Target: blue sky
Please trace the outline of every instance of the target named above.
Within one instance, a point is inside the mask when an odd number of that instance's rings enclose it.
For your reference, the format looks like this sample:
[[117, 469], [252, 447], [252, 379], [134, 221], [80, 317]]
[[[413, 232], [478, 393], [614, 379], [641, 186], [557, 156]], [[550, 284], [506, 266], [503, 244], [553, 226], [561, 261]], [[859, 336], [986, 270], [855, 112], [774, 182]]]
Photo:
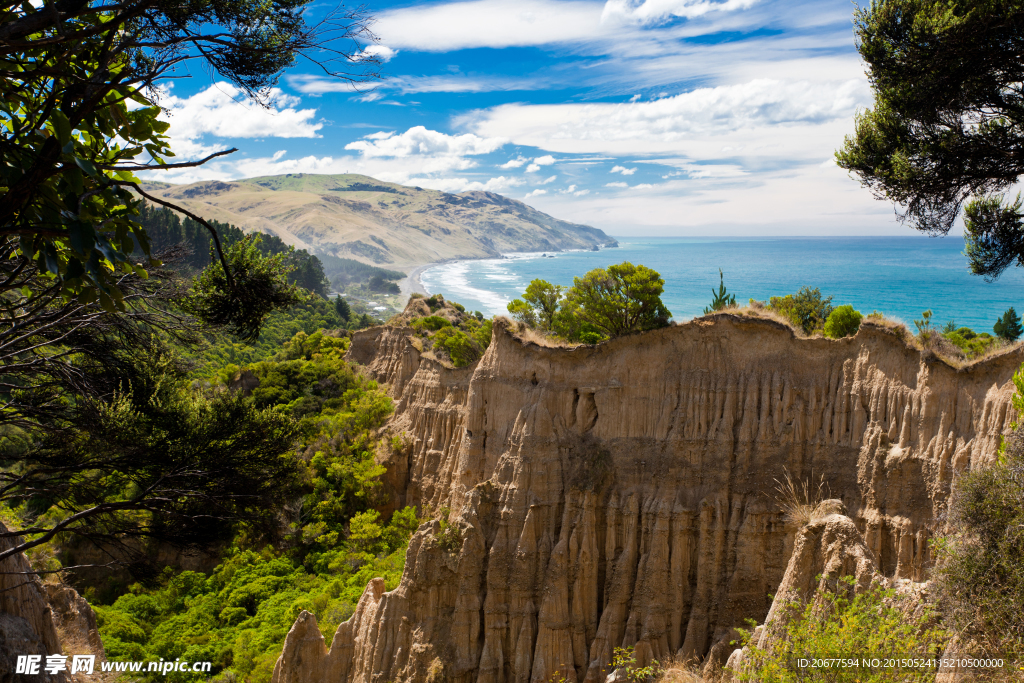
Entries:
[[[846, 0], [519, 0], [472, 0], [468, 2], [369, 3], [379, 43], [366, 47], [381, 57], [384, 79], [359, 93], [302, 61], [284, 75], [265, 109], [245, 103], [231, 86], [196, 69], [191, 79], [176, 80], [163, 98], [179, 160], [236, 145], [240, 152], [202, 167], [150, 175], [172, 183], [286, 173], [362, 173], [384, 180], [453, 192], [486, 189], [522, 200], [560, 218], [597, 226], [615, 235], [762, 235], [911, 234], [895, 221], [891, 204], [876, 201], [832, 161], [832, 154], [852, 129], [855, 111], [871, 106], [870, 89], [854, 45], [852, 4]], [[313, 15], [330, 7], [314, 4]]]

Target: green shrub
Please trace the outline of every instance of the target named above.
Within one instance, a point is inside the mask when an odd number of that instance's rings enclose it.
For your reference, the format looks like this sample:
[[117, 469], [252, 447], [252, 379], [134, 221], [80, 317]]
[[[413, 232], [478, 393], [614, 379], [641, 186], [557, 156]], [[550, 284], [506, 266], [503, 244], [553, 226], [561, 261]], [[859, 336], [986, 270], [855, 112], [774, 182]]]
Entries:
[[977, 334], [971, 329], [967, 327], [961, 327], [949, 332], [944, 332], [942, 336], [953, 344], [958, 348], [969, 358], [974, 358], [982, 355], [992, 348], [996, 341], [995, 337], [986, 333]]
[[856, 333], [862, 321], [862, 314], [854, 309], [851, 305], [843, 305], [832, 310], [824, 324], [824, 333], [826, 337], [833, 338], [840, 338], [850, 336]]
[[794, 325], [801, 328], [806, 334], [810, 334], [822, 328], [833, 309], [831, 304], [832, 296], [824, 298], [818, 288], [802, 287], [797, 294], [770, 298], [768, 308], [777, 312], [789, 319]]
[[428, 316], [412, 321], [411, 325], [414, 329], [423, 330], [437, 331], [444, 327], [451, 327], [451, 322], [444, 318], [437, 316]]
[[[989, 651], [1024, 656], [1024, 549], [1024, 424], [1018, 424], [1008, 438], [996, 463], [964, 474], [956, 481], [949, 509], [949, 527], [952, 533], [935, 541], [937, 561], [936, 584], [946, 617], [953, 628]], [[1017, 389], [1012, 401], [1019, 415], [1024, 413], [1024, 367], [1012, 377]]]
[[612, 667], [624, 670], [627, 680], [631, 683], [651, 683], [659, 679], [664, 672], [658, 660], [653, 660], [646, 667], [640, 667], [636, 661], [633, 647], [624, 648], [616, 647], [613, 652]]
[[470, 339], [463, 331], [448, 327], [438, 331], [433, 338], [434, 348], [444, 349], [455, 367], [464, 367], [479, 358], [479, 352]]
[[[886, 666], [885, 658], [933, 658], [941, 653], [946, 634], [934, 625], [934, 614], [926, 608], [916, 613], [901, 601], [895, 591], [876, 585], [851, 599], [855, 581], [852, 577], [839, 577], [829, 590], [820, 592], [805, 605], [797, 599], [788, 605], [788, 621], [781, 636], [764, 650], [751, 641], [752, 631], [742, 631], [747, 652], [743, 669], [737, 673], [740, 680], [761, 683], [901, 683], [934, 681], [935, 671], [930, 668], [903, 668]], [[857, 659], [858, 666], [820, 668], [800, 667], [799, 658], [812, 659]], [[862, 665], [863, 658], [879, 661], [878, 666]]]

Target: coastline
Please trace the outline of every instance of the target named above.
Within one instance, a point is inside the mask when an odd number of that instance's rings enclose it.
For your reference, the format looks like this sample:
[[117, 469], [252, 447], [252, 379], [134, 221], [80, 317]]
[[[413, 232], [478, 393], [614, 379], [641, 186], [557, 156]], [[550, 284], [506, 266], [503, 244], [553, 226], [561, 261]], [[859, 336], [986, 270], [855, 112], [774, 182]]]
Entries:
[[440, 263], [428, 263], [415, 266], [408, 273], [406, 277], [398, 282], [402, 295], [408, 299], [413, 293], [418, 293], [426, 295], [431, 295], [423, 286], [420, 276], [427, 269]]

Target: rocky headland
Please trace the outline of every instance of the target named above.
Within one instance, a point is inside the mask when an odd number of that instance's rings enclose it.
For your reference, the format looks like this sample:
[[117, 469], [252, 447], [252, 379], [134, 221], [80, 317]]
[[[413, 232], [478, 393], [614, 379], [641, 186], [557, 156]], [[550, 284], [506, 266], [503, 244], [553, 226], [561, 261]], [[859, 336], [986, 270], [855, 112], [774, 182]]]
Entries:
[[[769, 618], [774, 594], [813, 589], [818, 574], [836, 572], [909, 584], [925, 580], [932, 560], [928, 540], [939, 531], [956, 473], [992, 462], [1013, 418], [1011, 377], [1023, 359], [1016, 349], [958, 369], [912, 346], [898, 331], [866, 321], [854, 338], [800, 340], [783, 324], [738, 315], [720, 314], [590, 347], [554, 348], [525, 341], [508, 321], [495, 322], [492, 344], [477, 364], [456, 370], [419, 352], [409, 327], [380, 327], [356, 333], [348, 357], [389, 387], [397, 407], [388, 429], [408, 444], [385, 462], [392, 507], [415, 504], [435, 517], [412, 536], [400, 585], [388, 593], [381, 579], [370, 581], [353, 617], [339, 627], [328, 648], [312, 614], [303, 611], [289, 634], [274, 674], [274, 683], [321, 683], [446, 680], [464, 683], [597, 682], [610, 672], [614, 647], [634, 647], [638, 663], [691, 658], [723, 663], [733, 650], [734, 627]], [[799, 481], [824, 481], [826, 500], [815, 523], [799, 529], [782, 514], [775, 488], [787, 474]]]

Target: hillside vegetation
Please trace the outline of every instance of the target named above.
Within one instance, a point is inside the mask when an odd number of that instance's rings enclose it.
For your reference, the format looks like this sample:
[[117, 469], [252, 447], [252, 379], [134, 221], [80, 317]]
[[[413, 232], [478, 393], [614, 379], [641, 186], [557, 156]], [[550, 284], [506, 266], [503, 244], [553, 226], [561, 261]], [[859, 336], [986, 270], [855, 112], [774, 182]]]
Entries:
[[212, 219], [242, 227], [246, 232], [259, 231], [275, 235], [291, 246], [398, 270], [445, 259], [493, 257], [503, 252], [588, 249], [617, 243], [601, 230], [556, 219], [519, 201], [493, 193], [476, 191], [453, 194], [384, 182], [356, 174], [337, 175], [288, 174], [229, 182], [207, 181], [181, 186], [153, 183], [143, 185], [147, 191]]

